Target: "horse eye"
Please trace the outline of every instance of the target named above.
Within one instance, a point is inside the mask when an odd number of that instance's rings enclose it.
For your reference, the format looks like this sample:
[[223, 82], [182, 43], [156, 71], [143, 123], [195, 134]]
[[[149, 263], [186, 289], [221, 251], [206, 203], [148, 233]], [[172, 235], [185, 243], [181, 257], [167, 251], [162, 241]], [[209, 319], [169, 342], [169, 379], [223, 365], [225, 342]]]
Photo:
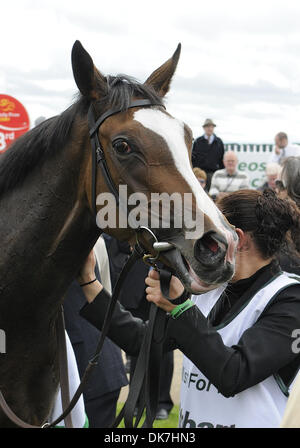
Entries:
[[118, 141], [113, 142], [113, 147], [118, 153], [123, 154], [127, 154], [131, 152], [131, 149], [129, 145], [126, 141], [120, 140], [116, 140]]

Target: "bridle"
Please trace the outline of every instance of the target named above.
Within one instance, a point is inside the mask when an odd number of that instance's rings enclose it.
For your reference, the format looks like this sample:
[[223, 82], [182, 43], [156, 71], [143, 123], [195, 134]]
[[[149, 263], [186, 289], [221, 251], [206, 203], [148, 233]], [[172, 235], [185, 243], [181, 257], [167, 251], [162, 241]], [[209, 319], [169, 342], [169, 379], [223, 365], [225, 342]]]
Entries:
[[[115, 186], [111, 176], [109, 170], [105, 157], [104, 149], [99, 139], [98, 134], [100, 127], [104, 122], [108, 118], [119, 113], [124, 112], [124, 109], [117, 108], [108, 110], [105, 112], [95, 121], [94, 116], [94, 106], [93, 103], [89, 106], [88, 114], [89, 134], [92, 146], [92, 188], [91, 197], [93, 209], [96, 215], [96, 191], [97, 169], [99, 165], [106, 183], [110, 191], [114, 196], [118, 206], [119, 202], [119, 194]], [[147, 99], [141, 99], [139, 100], [133, 100], [126, 108], [126, 110], [131, 108], [142, 107], [159, 106], [164, 107], [162, 104], [154, 103]]]
[[[7, 417], [18, 426], [25, 428], [52, 428], [64, 419], [67, 427], [72, 427], [72, 422], [69, 414], [75, 406], [81, 395], [92, 370], [97, 364], [107, 334], [118, 297], [125, 279], [135, 262], [143, 257], [144, 262], [158, 270], [156, 263], [161, 253], [172, 249], [174, 246], [167, 242], [160, 242], [151, 229], [143, 226], [136, 230], [136, 236], [137, 242], [117, 281], [107, 310], [99, 342], [95, 353], [89, 362], [71, 402], [69, 398], [69, 388], [67, 370], [65, 338], [62, 312], [58, 317], [57, 325], [59, 338], [59, 346], [63, 346], [63, 352], [59, 353], [60, 365], [60, 378], [61, 384], [63, 413], [53, 422], [37, 426], [26, 423], [15, 414], [8, 405], [0, 390], [0, 407]], [[125, 427], [132, 427], [134, 411], [140, 396], [141, 405], [139, 408], [135, 426], [137, 426], [142, 416], [145, 405], [147, 412], [144, 427], [151, 427], [155, 416], [158, 397], [159, 368], [152, 369], [152, 375], [150, 379], [148, 370], [150, 360], [152, 339], [162, 342], [164, 332], [165, 312], [152, 303], [151, 304], [148, 329], [143, 340], [128, 398], [113, 427], [117, 427], [124, 416]], [[91, 140], [92, 154], [92, 185], [91, 198], [93, 210], [96, 216], [96, 195], [97, 169], [99, 165], [110, 192], [114, 195], [117, 205], [119, 204], [119, 194], [114, 184], [105, 158], [105, 154], [98, 135], [100, 127], [107, 118], [132, 108], [158, 106], [164, 107], [160, 102], [155, 103], [147, 99], [134, 100], [124, 109], [110, 109], [104, 112], [95, 122], [93, 102], [89, 108], [88, 113], [89, 135]], [[139, 233], [146, 230], [153, 240], [152, 245], [155, 255], [149, 254], [139, 241]], [[172, 273], [164, 269], [160, 269], [161, 289], [167, 299]], [[151, 397], [148, 389], [150, 382], [154, 390]], [[162, 355], [162, 348], [159, 355], [159, 363]]]
[[[93, 103], [89, 106], [88, 115], [89, 133], [92, 149], [92, 172], [91, 195], [91, 200], [94, 213], [97, 214], [96, 201], [97, 167], [100, 167], [107, 186], [112, 194], [114, 195], [117, 205], [120, 205], [119, 194], [111, 176], [105, 157], [104, 150], [98, 135], [100, 128], [107, 118], [125, 111], [121, 108], [112, 108], [101, 114], [99, 118], [95, 121], [94, 114], [94, 107]], [[154, 263], [158, 259], [161, 252], [169, 250], [173, 247], [170, 243], [164, 242], [159, 242], [154, 233], [148, 228], [148, 227], [142, 226], [136, 230], [136, 236], [137, 244], [141, 247], [139, 240], [139, 233], [144, 230], [153, 238], [153, 248], [156, 254], [153, 258], [150, 254], [145, 255], [144, 261], [147, 260], [148, 264]], [[132, 108], [158, 106], [165, 108], [163, 104], [159, 102], [153, 102], [147, 99], [140, 99], [138, 100], [132, 100], [125, 110], [127, 110]]]

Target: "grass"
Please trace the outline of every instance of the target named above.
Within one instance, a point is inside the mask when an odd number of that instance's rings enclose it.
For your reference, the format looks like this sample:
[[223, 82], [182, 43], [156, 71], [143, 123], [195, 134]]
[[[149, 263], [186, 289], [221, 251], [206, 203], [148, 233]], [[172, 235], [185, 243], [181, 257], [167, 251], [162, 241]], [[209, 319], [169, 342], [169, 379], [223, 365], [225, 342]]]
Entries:
[[[153, 428], [177, 428], [178, 426], [178, 422], [179, 406], [175, 404], [172, 410], [169, 415], [169, 418], [166, 420], [155, 420], [153, 426]], [[121, 410], [123, 406], [123, 403], [118, 403], [117, 408], [117, 416]], [[124, 428], [124, 422], [123, 420], [119, 426], [119, 428]], [[143, 420], [142, 418], [142, 422], [143, 424]]]

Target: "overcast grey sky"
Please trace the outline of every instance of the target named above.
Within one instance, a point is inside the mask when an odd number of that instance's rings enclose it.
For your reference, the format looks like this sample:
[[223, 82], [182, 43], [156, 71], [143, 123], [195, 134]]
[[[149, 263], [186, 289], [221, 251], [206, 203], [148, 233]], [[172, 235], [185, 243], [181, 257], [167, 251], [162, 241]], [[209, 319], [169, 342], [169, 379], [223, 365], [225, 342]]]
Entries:
[[70, 56], [73, 43], [77, 38], [91, 55], [96, 66], [105, 74], [125, 73], [143, 81], [175, 51], [178, 42], [182, 42], [182, 54], [167, 102], [169, 112], [188, 123], [197, 137], [202, 131], [202, 125], [206, 117], [213, 118], [217, 124], [216, 133], [226, 142], [272, 142], [276, 131], [287, 131], [291, 141], [300, 143], [300, 0], [212, 0], [208, 1], [196, 0], [126, 0], [15, 0], [1, 3], [1, 35], [0, 92], [14, 96], [22, 102], [29, 112], [32, 124], [41, 115], [48, 117], [58, 114], [70, 105], [77, 90], [72, 73]]

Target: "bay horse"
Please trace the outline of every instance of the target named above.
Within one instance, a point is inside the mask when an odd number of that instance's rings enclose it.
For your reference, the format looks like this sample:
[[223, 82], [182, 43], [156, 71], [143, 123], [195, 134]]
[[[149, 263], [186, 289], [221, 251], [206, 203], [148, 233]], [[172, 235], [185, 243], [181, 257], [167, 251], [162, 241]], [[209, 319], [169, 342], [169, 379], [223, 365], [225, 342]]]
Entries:
[[[47, 419], [53, 405], [58, 385], [57, 339], [55, 325], [64, 295], [102, 231], [96, 224], [91, 191], [91, 167], [92, 161], [87, 114], [91, 104], [96, 118], [112, 107], [122, 111], [109, 117], [101, 126], [97, 134], [103, 146], [109, 171], [115, 185], [127, 185], [129, 192], [188, 193], [192, 194], [192, 208], [200, 212], [204, 220], [204, 228], [192, 241], [185, 238], [186, 229], [162, 230], [163, 240], [172, 244], [174, 248], [163, 255], [162, 261], [173, 268], [187, 289], [192, 292], [201, 293], [227, 280], [233, 275], [236, 234], [203, 190], [193, 174], [189, 158], [193, 137], [188, 126], [171, 116], [164, 108], [163, 99], [168, 91], [179, 60], [180, 44], [171, 58], [151, 74], [144, 84], [124, 75], [106, 77], [95, 67], [92, 58], [77, 40], [72, 48], [72, 67], [75, 80], [80, 92], [77, 101], [59, 116], [48, 119], [18, 139], [0, 159], [0, 328], [6, 333], [6, 354], [0, 354], [0, 388], [8, 404], [18, 417], [33, 425], [42, 425]], [[134, 242], [135, 231], [116, 227], [104, 230], [119, 239]], [[109, 191], [102, 173], [97, 169], [96, 193]], [[129, 108], [130, 102], [137, 99], [148, 99], [154, 106]], [[0, 411], [0, 427], [7, 427], [13, 424]], [[144, 245], [150, 244], [144, 235]]]

